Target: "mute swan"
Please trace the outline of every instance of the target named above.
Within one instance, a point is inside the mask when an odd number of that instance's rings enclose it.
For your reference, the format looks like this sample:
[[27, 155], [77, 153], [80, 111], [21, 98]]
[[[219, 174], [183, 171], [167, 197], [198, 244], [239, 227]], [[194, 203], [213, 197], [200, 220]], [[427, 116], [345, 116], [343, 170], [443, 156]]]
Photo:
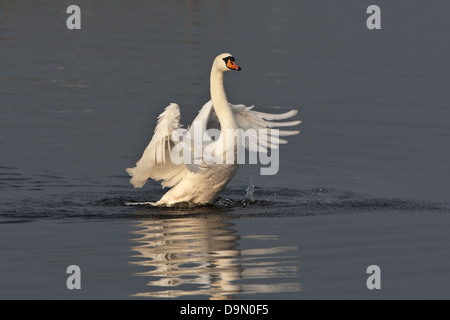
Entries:
[[[235, 174], [239, 164], [236, 160], [239, 146], [243, 145], [249, 150], [267, 152], [267, 148], [277, 148], [279, 143], [288, 142], [278, 138], [278, 135], [296, 135], [299, 131], [274, 130], [270, 128], [298, 125], [301, 121], [273, 122], [268, 120], [280, 120], [292, 117], [296, 114], [298, 110], [292, 110], [282, 114], [271, 114], [252, 111], [253, 106], [233, 105], [228, 102], [225, 92], [223, 82], [224, 73], [231, 70], [238, 71], [242, 69], [235, 64], [235, 59], [230, 53], [224, 53], [217, 56], [213, 63], [210, 76], [210, 88], [211, 100], [204, 105], [188, 130], [181, 129], [180, 118], [180, 110], [177, 104], [171, 103], [158, 118], [157, 124], [152, 139], [134, 168], [125, 169], [131, 177], [130, 182], [136, 188], [141, 188], [150, 177], [157, 181], [161, 180], [162, 187], [172, 187], [158, 202], [133, 203], [137, 204], [149, 204], [159, 206], [171, 206], [178, 203], [187, 203], [191, 205], [212, 203]], [[249, 131], [248, 140], [243, 143], [239, 142], [237, 137], [227, 134], [240, 129]], [[178, 146], [178, 151], [188, 151], [188, 161], [181, 162], [174, 158], [174, 151]], [[215, 128], [220, 134], [215, 141], [207, 131]], [[216, 161], [205, 158], [206, 150]], [[191, 136], [197, 132], [201, 132], [195, 138]], [[267, 134], [264, 139], [264, 129]], [[228, 161], [229, 155], [233, 161]]]

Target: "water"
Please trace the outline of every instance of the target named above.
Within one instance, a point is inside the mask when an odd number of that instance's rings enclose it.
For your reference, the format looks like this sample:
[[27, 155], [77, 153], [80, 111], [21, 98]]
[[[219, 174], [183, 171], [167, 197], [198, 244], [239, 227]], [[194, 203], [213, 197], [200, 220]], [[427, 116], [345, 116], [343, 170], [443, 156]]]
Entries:
[[[293, 1], [115, 1], [76, 1], [82, 11], [82, 30], [69, 32], [66, 27], [66, 6], [58, 1], [4, 1], [0, 1], [0, 253], [0, 298], [5, 299], [110, 299], [276, 299], [331, 298], [446, 299], [450, 298], [449, 213], [449, 120], [450, 85], [449, 45], [446, 39], [448, 3], [437, 0], [424, 11], [420, 1], [378, 1], [382, 11], [382, 30], [370, 31], [365, 26], [367, 2]], [[223, 51], [232, 52], [243, 71], [226, 75], [226, 88], [230, 102], [251, 105], [262, 112], [281, 112], [295, 106], [299, 111], [301, 134], [290, 138], [280, 151], [280, 171], [274, 176], [259, 176], [259, 166], [244, 165], [215, 204], [196, 208], [125, 207], [126, 201], [156, 201], [165, 192], [153, 181], [140, 190], [133, 189], [123, 168], [133, 166], [150, 139], [157, 115], [172, 101], [181, 105], [182, 123], [188, 125], [209, 96], [209, 72], [212, 59]], [[75, 263], [82, 271], [82, 290], [68, 290], [66, 268]], [[373, 263], [381, 267], [381, 290], [368, 290], [366, 268]]]

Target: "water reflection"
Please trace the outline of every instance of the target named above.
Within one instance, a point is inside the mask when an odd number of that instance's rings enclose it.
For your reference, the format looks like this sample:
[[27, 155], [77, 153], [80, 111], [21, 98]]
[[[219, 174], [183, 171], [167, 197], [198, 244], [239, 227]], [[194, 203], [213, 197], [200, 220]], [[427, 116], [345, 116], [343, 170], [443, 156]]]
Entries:
[[131, 249], [136, 253], [131, 256], [131, 264], [142, 267], [143, 271], [134, 274], [148, 279], [146, 292], [139, 292], [132, 296], [140, 297], [173, 298], [191, 296], [206, 296], [210, 299], [231, 299], [234, 295], [243, 294], [295, 292], [301, 289], [298, 279], [297, 246], [276, 246], [277, 237], [264, 235], [239, 236], [228, 219], [220, 215], [208, 215], [199, 217], [182, 217], [154, 219], [137, 222], [138, 230], [132, 232], [135, 237], [131, 240], [135, 244]]

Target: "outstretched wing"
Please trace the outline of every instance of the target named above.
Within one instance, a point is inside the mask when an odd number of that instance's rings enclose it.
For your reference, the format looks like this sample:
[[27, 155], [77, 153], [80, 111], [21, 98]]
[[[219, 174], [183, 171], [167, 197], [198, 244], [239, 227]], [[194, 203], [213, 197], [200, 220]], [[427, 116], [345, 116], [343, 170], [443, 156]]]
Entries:
[[[244, 136], [241, 141], [249, 151], [258, 152], [262, 151], [266, 153], [268, 148], [278, 148], [278, 144], [286, 144], [287, 140], [278, 138], [282, 136], [298, 135], [299, 130], [280, 130], [277, 128], [284, 127], [295, 126], [301, 123], [300, 120], [280, 122], [276, 120], [284, 120], [292, 117], [297, 114], [297, 110], [293, 110], [280, 114], [273, 114], [260, 112], [252, 110], [254, 106], [247, 107], [244, 105], [237, 105], [229, 104], [231, 109], [240, 129], [242, 129]], [[220, 124], [211, 101], [208, 101], [202, 108], [194, 121], [199, 121], [202, 125], [202, 131], [204, 132], [209, 128], [220, 129]]]
[[171, 187], [178, 183], [188, 171], [187, 167], [183, 164], [173, 164], [171, 157], [171, 152], [175, 145], [171, 138], [173, 131], [182, 127], [180, 123], [180, 110], [178, 104], [172, 103], [165, 108], [164, 112], [159, 115], [153, 137], [134, 168], [127, 168], [126, 170], [132, 178], [130, 180], [131, 184], [136, 188], [141, 188], [149, 178], [156, 180], [162, 180], [162, 187]]
[[292, 117], [297, 114], [297, 110], [293, 110], [280, 114], [273, 114], [260, 112], [252, 110], [254, 106], [247, 107], [244, 105], [235, 105], [229, 104], [236, 118], [239, 128], [243, 129], [244, 138], [242, 142], [249, 151], [259, 152], [262, 151], [267, 152], [267, 148], [278, 148], [279, 144], [286, 144], [287, 140], [278, 138], [281, 136], [289, 136], [298, 134], [299, 130], [279, 130], [280, 127], [296, 126], [302, 122], [300, 120], [277, 122], [277, 120], [284, 120]]
[[[193, 125], [189, 130], [189, 134], [184, 137], [185, 143], [181, 144], [172, 140], [172, 133], [183, 126], [180, 123], [180, 110], [178, 104], [172, 103], [159, 115], [153, 137], [135, 167], [125, 169], [131, 177], [130, 182], [137, 188], [141, 188], [149, 178], [156, 180], [161, 180], [162, 187], [171, 187], [180, 182], [189, 171], [197, 172], [201, 166], [194, 161], [176, 164], [172, 160], [171, 154], [176, 145], [184, 145], [185, 152], [191, 156], [191, 160], [201, 159], [203, 147], [211, 142], [203, 141], [203, 133], [212, 128], [220, 129], [220, 124], [211, 101], [207, 101], [193, 122], [201, 125], [201, 135], [197, 136]], [[290, 118], [297, 114], [297, 109], [281, 114], [272, 114], [254, 111], [252, 110], [253, 106], [236, 105], [230, 104], [230, 107], [237, 122], [244, 135], [242, 142], [248, 150], [255, 152], [267, 152], [267, 148], [278, 148], [279, 144], [287, 143], [287, 141], [278, 137], [298, 134], [299, 130], [278, 130], [277, 127], [297, 126], [301, 121], [276, 122], [276, 120], [282, 120]], [[190, 145], [200, 145], [199, 152], [195, 152], [195, 148]]]

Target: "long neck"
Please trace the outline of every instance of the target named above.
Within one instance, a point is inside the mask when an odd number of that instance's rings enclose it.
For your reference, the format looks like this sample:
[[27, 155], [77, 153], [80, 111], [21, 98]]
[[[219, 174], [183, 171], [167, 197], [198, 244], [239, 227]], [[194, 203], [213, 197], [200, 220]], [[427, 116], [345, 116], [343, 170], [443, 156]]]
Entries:
[[214, 109], [219, 120], [221, 126], [221, 130], [228, 129], [237, 129], [237, 124], [233, 115], [232, 111], [229, 106], [223, 84], [223, 79], [224, 73], [218, 70], [213, 66], [211, 71], [210, 82], [210, 86], [211, 98], [213, 105]]

